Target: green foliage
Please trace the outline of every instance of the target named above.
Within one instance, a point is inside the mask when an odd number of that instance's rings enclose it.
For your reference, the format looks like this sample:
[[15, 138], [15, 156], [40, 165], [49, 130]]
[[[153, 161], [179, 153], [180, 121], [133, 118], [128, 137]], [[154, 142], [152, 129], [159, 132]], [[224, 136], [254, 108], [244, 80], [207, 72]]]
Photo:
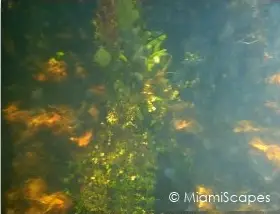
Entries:
[[135, 6], [135, 2], [132, 0], [121, 0], [117, 1], [117, 10], [116, 8], [118, 27], [119, 25], [120, 30], [131, 30], [135, 21], [138, 19], [139, 19], [139, 12], [136, 8]]
[[[83, 175], [81, 182], [84, 188], [81, 194], [80, 202], [86, 211], [90, 212], [121, 213], [151, 213], [155, 199], [153, 195], [155, 180], [155, 172], [157, 168], [157, 159], [158, 153], [176, 145], [174, 138], [170, 139], [162, 139], [157, 136], [159, 132], [168, 132], [174, 129], [163, 130], [170, 125], [164, 123], [164, 118], [167, 117], [169, 100], [179, 100], [179, 92], [173, 88], [165, 77], [165, 71], [169, 64], [171, 57], [170, 58], [166, 50], [161, 47], [166, 38], [166, 34], [153, 38], [145, 36], [150, 33], [142, 33], [140, 28], [138, 28], [138, 34], [144, 36], [138, 40], [144, 42], [137, 52], [133, 52], [136, 48], [131, 44], [128, 46], [130, 50], [122, 49], [109, 52], [102, 47], [99, 48], [94, 58], [95, 63], [101, 68], [106, 67], [110, 63], [111, 72], [117, 74], [118, 79], [111, 79], [107, 82], [107, 86], [114, 92], [109, 94], [106, 106], [106, 115], [101, 122], [96, 137], [96, 142], [94, 147], [85, 160], [86, 160], [79, 169], [79, 174]], [[119, 18], [118, 23], [121, 28], [128, 28], [132, 26], [132, 22], [138, 18], [138, 12], [135, 11], [132, 1], [126, 0], [118, 1], [119, 9]], [[146, 60], [140, 61], [140, 67], [144, 70], [139, 70], [139, 64], [135, 63], [135, 58], [126, 57], [124, 53], [132, 52], [135, 57], [140, 53], [141, 57]], [[118, 61], [111, 60], [113, 55], [118, 57]], [[136, 83], [140, 87], [133, 87]]]
[[147, 49], [152, 51], [152, 53], [156, 53], [156, 52], [160, 51], [162, 43], [167, 39], [167, 36], [163, 34], [157, 37], [158, 38], [153, 39], [149, 42], [145, 46]]
[[163, 42], [166, 38], [166, 35], [162, 35], [158, 37], [149, 42], [145, 47], [147, 49], [148, 55], [148, 56], [145, 61], [146, 65], [148, 71], [152, 71], [155, 65], [160, 63], [163, 56], [167, 56], [167, 50], [165, 49], [161, 49], [161, 46]]
[[57, 59], [61, 59], [65, 54], [64, 52], [60, 51], [56, 53], [56, 57]]
[[98, 64], [101, 67], [105, 67], [109, 65], [112, 59], [111, 55], [104, 47], [100, 47], [94, 56], [94, 62]]
[[124, 62], [128, 62], [128, 60], [126, 56], [122, 53], [120, 53], [119, 58], [120, 60]]

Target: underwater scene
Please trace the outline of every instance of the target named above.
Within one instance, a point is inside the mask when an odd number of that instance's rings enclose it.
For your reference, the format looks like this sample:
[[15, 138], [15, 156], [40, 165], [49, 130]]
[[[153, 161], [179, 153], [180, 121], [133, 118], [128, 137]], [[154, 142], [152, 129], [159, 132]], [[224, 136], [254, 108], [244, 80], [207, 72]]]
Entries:
[[280, 213], [280, 1], [276, 0], [70, 0], [53, 1], [49, 0], [2, 0], [2, 88], [1, 114], [2, 130], [1, 155], [1, 195], [2, 213], [9, 214], [151, 214], [201, 212], [212, 213], [245, 212]]

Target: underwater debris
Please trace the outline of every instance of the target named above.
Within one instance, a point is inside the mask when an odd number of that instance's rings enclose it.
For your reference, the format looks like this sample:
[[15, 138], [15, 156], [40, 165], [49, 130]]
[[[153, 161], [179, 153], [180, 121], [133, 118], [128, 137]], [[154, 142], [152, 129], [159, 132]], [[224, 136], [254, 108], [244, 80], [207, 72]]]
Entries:
[[48, 78], [46, 74], [42, 73], [37, 73], [39, 74], [34, 75], [34, 79], [40, 82], [44, 82], [48, 80]]
[[10, 122], [24, 122], [29, 120], [30, 118], [30, 113], [29, 111], [21, 110], [19, 108], [19, 104], [17, 103], [11, 103], [4, 109], [3, 110], [5, 119]]
[[266, 101], [264, 105], [268, 108], [275, 111], [277, 114], [280, 114], [280, 107], [278, 103], [274, 101]]
[[200, 124], [196, 121], [192, 119], [188, 120], [182, 119], [173, 119], [172, 122], [172, 126], [173, 126], [175, 130], [179, 131], [183, 131], [196, 134], [202, 131], [202, 128]]
[[105, 85], [95, 85], [91, 87], [87, 90], [88, 93], [100, 96], [104, 95], [106, 92], [106, 90]]
[[80, 78], [84, 79], [87, 75], [86, 69], [82, 66], [78, 64], [76, 64], [75, 67], [75, 75]]
[[210, 211], [215, 210], [215, 206], [209, 202], [207, 202], [206, 197], [212, 194], [213, 194], [213, 193], [212, 189], [204, 187], [205, 186], [199, 185], [196, 188], [196, 192], [199, 197], [201, 197], [205, 200], [200, 200], [196, 202], [196, 205], [200, 211]]
[[235, 133], [239, 133], [254, 132], [259, 132], [264, 130], [264, 129], [260, 127], [256, 127], [255, 124], [254, 125], [252, 121], [245, 120], [241, 120], [243, 121], [239, 121], [237, 125], [233, 130]]
[[58, 192], [51, 194], [46, 194], [47, 189], [47, 185], [45, 181], [43, 179], [39, 178], [36, 178], [32, 179], [28, 179], [25, 183], [23, 189], [23, 195], [26, 200], [28, 200], [31, 206], [27, 209], [25, 213], [33, 214], [42, 213], [42, 214], [47, 213], [66, 213], [66, 210], [72, 205], [72, 201], [63, 193], [62, 192]]
[[267, 78], [266, 77], [266, 82], [270, 84], [280, 85], [280, 72], [279, 72], [275, 74]]
[[51, 109], [45, 110], [47, 109], [37, 109], [30, 111], [20, 110], [17, 103], [13, 103], [3, 110], [5, 119], [10, 122], [16, 123], [14, 122], [25, 124], [27, 129], [21, 133], [22, 139], [26, 139], [34, 135], [39, 129], [43, 127], [48, 128], [52, 130], [54, 134], [56, 134], [64, 132], [68, 133], [72, 133], [75, 123], [75, 127], [78, 123], [76, 119], [72, 110], [64, 106], [50, 106]]
[[25, 212], [25, 214], [40, 214], [44, 212], [38, 207], [35, 206], [33, 207], [28, 208]]
[[250, 151], [249, 154], [253, 162], [255, 167], [259, 173], [261, 173], [266, 181], [269, 182], [273, 181], [273, 179], [279, 175], [280, 171], [280, 146], [278, 145], [274, 145], [272, 144], [270, 145], [259, 138], [254, 138], [250, 141], [249, 145], [253, 147], [255, 150], [255, 154], [253, 151]]
[[29, 200], [36, 200], [42, 196], [46, 191], [47, 189], [47, 185], [45, 181], [43, 179], [39, 178], [36, 178], [32, 179], [28, 179], [25, 184], [23, 190], [24, 197]]
[[21, 199], [21, 189], [12, 188], [8, 190], [5, 194], [5, 196], [8, 202], [13, 202], [17, 201]]
[[274, 58], [273, 55], [269, 54], [268, 52], [264, 52], [264, 60], [266, 61]]
[[260, 151], [261, 151], [265, 152], [267, 149], [267, 145], [259, 138], [254, 138], [249, 142], [249, 146], [250, 145]]
[[43, 71], [35, 75], [34, 76], [35, 80], [42, 82], [50, 80], [51, 81], [60, 82], [58, 81], [64, 80], [67, 76], [67, 70], [65, 61], [57, 60], [54, 58], [52, 58], [48, 60], [43, 69]]
[[93, 135], [92, 131], [89, 131], [85, 132], [82, 136], [78, 137], [71, 137], [70, 140], [74, 142], [80, 147], [84, 147], [88, 145], [92, 139]]
[[93, 120], [98, 120], [100, 112], [96, 106], [94, 105], [93, 105], [88, 109], [88, 113], [95, 119]]
[[45, 116], [45, 122], [41, 124], [52, 129], [53, 133], [56, 134], [65, 133], [72, 134], [74, 129], [79, 125], [79, 122], [74, 111], [70, 108], [66, 106], [61, 105], [59, 106], [49, 106], [50, 108], [49, 112], [43, 111], [48, 117]]
[[37, 200], [42, 206], [43, 213], [50, 213], [48, 212], [57, 213], [66, 213], [67, 210], [72, 206], [72, 202], [64, 193], [60, 192], [58, 192], [48, 195], [44, 195], [37, 199]]
[[56, 81], [59, 81], [63, 79], [67, 76], [66, 67], [66, 63], [63, 61], [59, 61], [53, 58], [51, 58], [47, 63], [47, 73], [49, 76], [51, 78]]
[[261, 152], [265, 153], [266, 157], [276, 165], [279, 167], [280, 167], [280, 146], [278, 145], [268, 145], [261, 140], [260, 138], [254, 138], [249, 144], [254, 148]]
[[47, 113], [48, 112], [43, 112], [43, 113], [33, 116], [28, 122], [27, 120], [28, 127], [34, 127], [43, 126], [50, 127], [54, 125], [56, 123], [61, 120], [61, 116], [58, 114], [53, 112]]
[[174, 119], [173, 124], [176, 130], [183, 130], [189, 128], [191, 125], [192, 127], [193, 121], [189, 120], [191, 121], [183, 120], [175, 120]]

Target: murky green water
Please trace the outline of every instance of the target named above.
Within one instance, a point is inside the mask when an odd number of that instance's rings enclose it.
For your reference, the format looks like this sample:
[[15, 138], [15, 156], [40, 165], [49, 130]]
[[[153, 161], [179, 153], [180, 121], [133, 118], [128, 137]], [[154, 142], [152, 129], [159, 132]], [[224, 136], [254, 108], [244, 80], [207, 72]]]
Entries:
[[242, 211], [279, 210], [279, 174], [280, 168], [279, 121], [279, 39], [280, 27], [278, 22], [280, 11], [279, 3], [275, 1], [217, 1], [213, 2], [195, 1], [157, 1], [107, 0], [92, 2], [85, 1], [69, 2], [25, 2], [6, 0], [2, 6], [2, 57], [2, 201], [4, 213], [173, 213], [185, 211]]

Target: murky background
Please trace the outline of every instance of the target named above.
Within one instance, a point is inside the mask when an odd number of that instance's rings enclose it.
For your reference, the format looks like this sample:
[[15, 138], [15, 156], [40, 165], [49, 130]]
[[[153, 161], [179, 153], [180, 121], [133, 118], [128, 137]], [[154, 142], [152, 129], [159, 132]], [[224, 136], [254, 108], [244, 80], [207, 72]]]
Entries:
[[[136, 0], [62, 1], [58, 3], [50, 1], [27, 1], [5, 0], [2, 6], [2, 213], [14, 214], [65, 213], [167, 213], [188, 210], [220, 213], [224, 211], [280, 211], [280, 99], [279, 95], [280, 85], [280, 2], [276, 0], [230, 0], [226, 1], [182, 0]], [[184, 195], [193, 193], [198, 196], [220, 195], [225, 192], [242, 197], [238, 202], [209, 201], [204, 198], [190, 202], [184, 201]], [[249, 202], [245, 200], [248, 195], [270, 197], [270, 201]], [[180, 196], [176, 202], [170, 202], [170, 192], [177, 192]]]

